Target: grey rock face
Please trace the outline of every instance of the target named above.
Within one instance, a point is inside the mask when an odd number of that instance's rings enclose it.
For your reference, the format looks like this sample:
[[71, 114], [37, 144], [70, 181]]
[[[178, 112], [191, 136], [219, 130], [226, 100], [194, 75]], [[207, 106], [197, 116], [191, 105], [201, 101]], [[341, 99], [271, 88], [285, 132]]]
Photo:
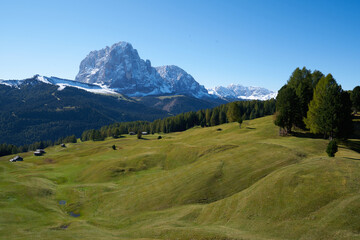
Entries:
[[162, 94], [182, 94], [189, 95], [199, 98], [210, 96], [205, 88], [196, 82], [194, 78], [182, 69], [176, 66], [166, 66], [153, 68], [149, 59], [145, 61], [139, 57], [137, 50], [133, 48], [131, 44], [126, 42], [119, 42], [110, 47], [107, 47], [98, 51], [93, 51], [81, 62], [79, 72], [76, 77], [76, 81], [94, 84], [102, 84], [121, 93], [131, 96], [164, 95]]
[[93, 51], [81, 62], [79, 72], [76, 77], [76, 81], [88, 83], [98, 83], [117, 90], [122, 93], [135, 96], [150, 95], [161, 93], [170, 93], [171, 91], [169, 86], [162, 79], [154, 68], [152, 68], [149, 60], [145, 61], [140, 58], [136, 49], [133, 49], [131, 44], [124, 42], [120, 42], [99, 51]]

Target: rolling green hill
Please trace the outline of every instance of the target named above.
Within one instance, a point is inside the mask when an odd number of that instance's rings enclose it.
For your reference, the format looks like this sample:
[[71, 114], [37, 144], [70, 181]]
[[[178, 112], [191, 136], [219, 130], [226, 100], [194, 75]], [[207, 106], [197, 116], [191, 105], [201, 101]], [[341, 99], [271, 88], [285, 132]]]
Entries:
[[[19, 154], [24, 158], [24, 162], [9, 163], [10, 156], [0, 157], [0, 239], [360, 239], [360, 153], [341, 145], [335, 158], [327, 158], [325, 151], [328, 140], [302, 137], [279, 137], [271, 116], [244, 122], [242, 129], [235, 123], [205, 128], [193, 128], [187, 131], [162, 135], [162, 139], [157, 139], [158, 135], [149, 135], [140, 140], [132, 136], [98, 142], [68, 144], [66, 149], [59, 146], [48, 148], [45, 156], [35, 157], [29, 153]], [[353, 149], [358, 149], [359, 141], [354, 139], [348, 144]], [[117, 150], [111, 148], [115, 143]]]

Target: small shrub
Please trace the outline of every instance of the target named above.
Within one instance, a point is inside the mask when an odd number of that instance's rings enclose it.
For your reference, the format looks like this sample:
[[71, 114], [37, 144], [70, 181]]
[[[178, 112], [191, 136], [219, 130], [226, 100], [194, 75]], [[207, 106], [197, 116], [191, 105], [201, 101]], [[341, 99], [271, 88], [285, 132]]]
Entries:
[[222, 131], [222, 129], [220, 128], [218, 128], [217, 131]]
[[112, 145], [112, 149], [115, 150], [116, 150], [116, 146], [114, 145]]
[[162, 139], [162, 136], [158, 136], [157, 140], [158, 139]]
[[336, 140], [331, 140], [328, 145], [326, 150], [326, 154], [327, 153], [329, 157], [334, 157], [336, 152], [338, 151], [338, 146]]

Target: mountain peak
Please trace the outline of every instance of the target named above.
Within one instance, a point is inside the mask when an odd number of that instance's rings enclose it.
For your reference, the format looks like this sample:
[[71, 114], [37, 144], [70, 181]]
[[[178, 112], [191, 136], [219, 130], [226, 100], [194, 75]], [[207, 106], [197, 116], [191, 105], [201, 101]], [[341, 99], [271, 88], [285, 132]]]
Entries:
[[221, 98], [230, 99], [256, 100], [266, 100], [277, 97], [277, 92], [274, 92], [262, 87], [257, 87], [249, 86], [251, 87], [246, 87], [242, 85], [233, 83], [233, 84], [228, 85], [227, 87], [221, 86], [217, 86], [212, 89], [208, 89], [209, 93], [210, 93], [217, 96]]
[[168, 94], [182, 94], [189, 95], [200, 98], [209, 96], [206, 89], [197, 82], [192, 76], [182, 69], [174, 65], [168, 65], [155, 68], [151, 66], [150, 60], [144, 60], [139, 57], [137, 50], [133, 48], [131, 44], [126, 42], [119, 42], [109, 47], [96, 51], [90, 52], [86, 58], [81, 62], [78, 75], [76, 76], [76, 80], [81, 82], [95, 84], [95, 83], [102, 84], [119, 92], [131, 96], [161, 95]]

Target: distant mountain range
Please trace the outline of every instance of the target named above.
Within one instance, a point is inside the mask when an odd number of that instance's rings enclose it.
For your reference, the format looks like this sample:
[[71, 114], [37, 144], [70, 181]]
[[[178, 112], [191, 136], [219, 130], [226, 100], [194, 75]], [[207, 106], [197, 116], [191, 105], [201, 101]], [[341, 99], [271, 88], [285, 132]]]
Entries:
[[3, 134], [0, 138], [0, 144], [3, 142], [17, 144], [30, 143], [36, 141], [60, 137], [75, 133], [79, 136], [83, 130], [91, 128], [98, 128], [103, 125], [118, 121], [151, 120], [177, 114], [183, 112], [209, 108], [231, 101], [256, 99], [265, 100], [276, 96], [276, 93], [263, 88], [245, 87], [238, 85], [231, 85], [227, 87], [217, 87], [208, 90], [197, 82], [192, 76], [179, 67], [172, 65], [168, 66], [152, 67], [150, 61], [141, 59], [136, 49], [129, 43], [119, 42], [110, 47], [90, 52], [80, 65], [79, 72], [74, 80], [36, 75], [32, 78], [21, 80], [0, 80], [0, 130]]
[[96, 94], [74, 87], [67, 87], [63, 88], [63, 85], [50, 84], [46, 82], [55, 79], [48, 79], [35, 76], [36, 77], [16, 82], [12, 80], [12, 87], [0, 83], [0, 143], [6, 143], [20, 145], [27, 144], [42, 140], [55, 140], [62, 137], [74, 134], [79, 137], [84, 130], [89, 129], [96, 128], [116, 122], [143, 120], [153, 120], [169, 116], [169, 112], [149, 107], [139, 102], [117, 93], [112, 95]]
[[[133, 48], [131, 44], [126, 42], [121, 42], [97, 51], [91, 51], [80, 64], [79, 71], [74, 81], [55, 77], [35, 76], [38, 81], [59, 86], [58, 90], [62, 90], [66, 87], [74, 87], [94, 93], [107, 94], [122, 94], [129, 97], [133, 97], [182, 95], [199, 99], [206, 99], [212, 101], [217, 98], [227, 101], [240, 100], [265, 100], [276, 97], [276, 93], [264, 88], [256, 87], [246, 87], [239, 85], [232, 84], [227, 87], [218, 86], [213, 89], [207, 89], [201, 85], [189, 74], [184, 70], [177, 66], [171, 65], [156, 67], [152, 67], [150, 60], [144, 60], [140, 58], [137, 50]], [[0, 80], [0, 84], [16, 87], [20, 86], [23, 80]]]
[[277, 93], [261, 87], [247, 87], [240, 85], [232, 84], [226, 87], [220, 86], [218, 86], [212, 89], [208, 89], [208, 93], [230, 101], [235, 100], [268, 100], [272, 98], [276, 98], [277, 94]]

